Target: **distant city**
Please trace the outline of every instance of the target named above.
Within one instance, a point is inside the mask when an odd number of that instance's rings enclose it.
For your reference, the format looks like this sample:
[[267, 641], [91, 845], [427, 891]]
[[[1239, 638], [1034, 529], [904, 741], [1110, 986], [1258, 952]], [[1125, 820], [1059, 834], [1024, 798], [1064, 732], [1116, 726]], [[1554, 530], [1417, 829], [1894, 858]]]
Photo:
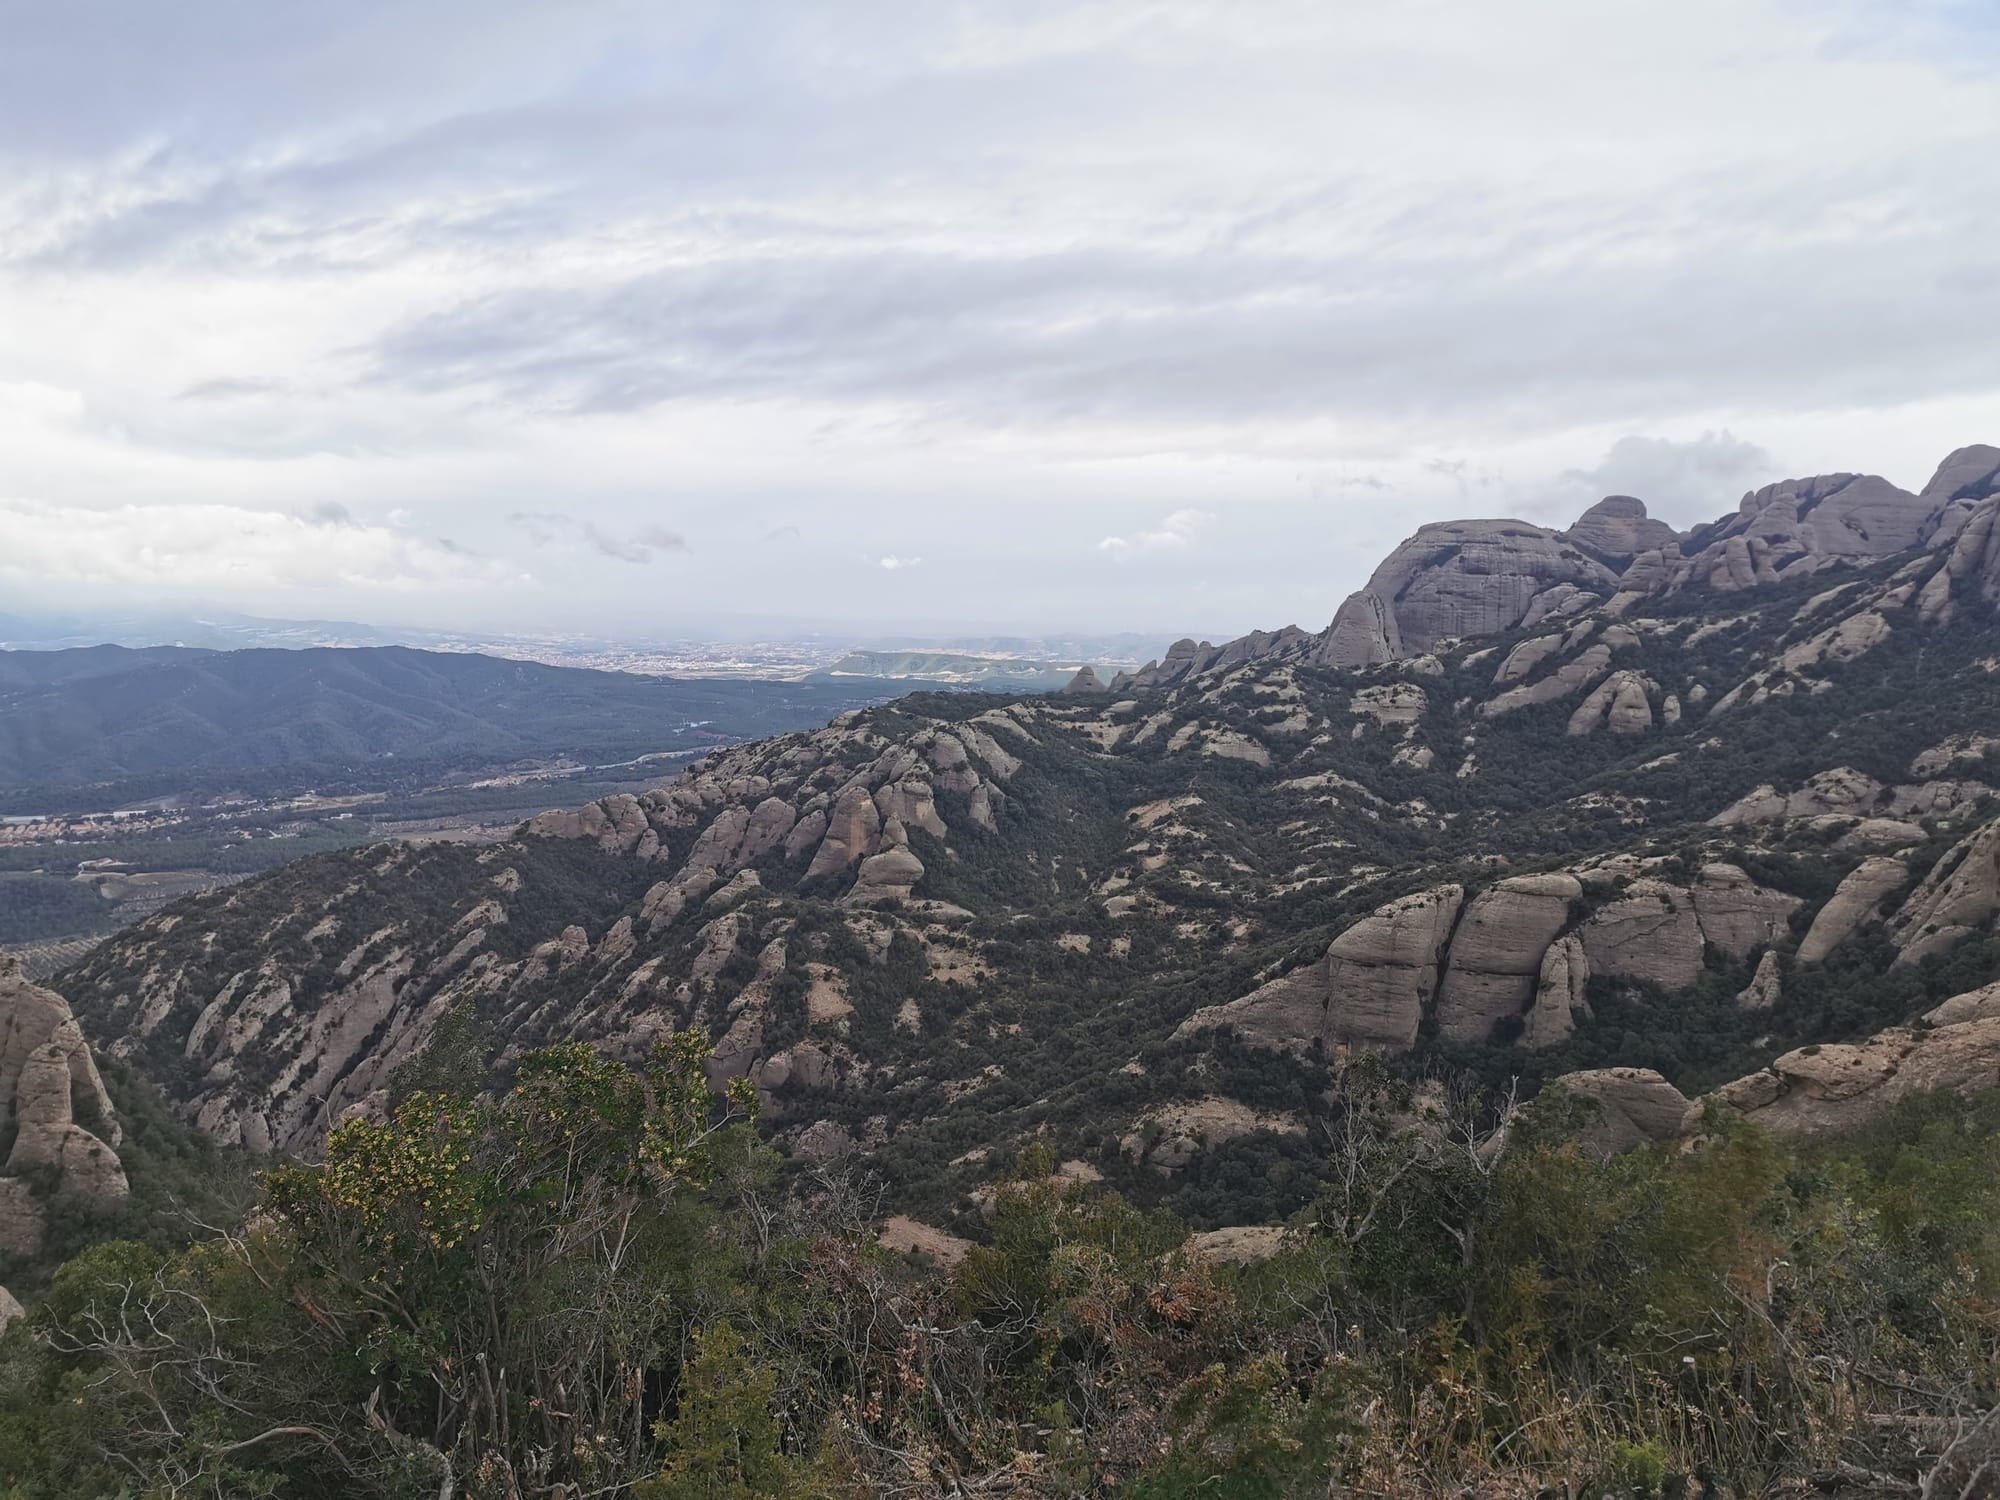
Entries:
[[937, 636], [837, 634], [770, 635], [755, 639], [635, 637], [624, 639], [582, 634], [499, 634], [411, 629], [345, 621], [275, 619], [231, 614], [105, 614], [46, 616], [0, 614], [0, 650], [52, 650], [104, 645], [139, 647], [168, 645], [217, 650], [404, 646], [432, 651], [470, 652], [559, 666], [678, 677], [789, 681], [819, 675], [896, 678], [915, 677], [944, 682], [1006, 681], [1015, 684], [1072, 672], [1084, 663], [1112, 672], [1139, 667], [1164, 653], [1168, 638], [1142, 635]]

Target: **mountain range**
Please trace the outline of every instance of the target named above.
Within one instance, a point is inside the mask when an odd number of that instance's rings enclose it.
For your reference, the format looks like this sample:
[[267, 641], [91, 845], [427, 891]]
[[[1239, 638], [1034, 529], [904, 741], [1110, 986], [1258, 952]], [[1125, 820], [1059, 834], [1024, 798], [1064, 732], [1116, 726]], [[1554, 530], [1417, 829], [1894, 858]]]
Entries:
[[501, 1074], [538, 1041], [581, 1037], [624, 1057], [697, 1024], [716, 1041], [715, 1070], [755, 1085], [769, 1130], [798, 1160], [863, 1159], [908, 1209], [971, 1223], [996, 1168], [1026, 1142], [1203, 1225], [1271, 1222], [1307, 1202], [1322, 1168], [1329, 1077], [1362, 1052], [1418, 1079], [1450, 1073], [1528, 1092], [1557, 1077], [1600, 1100], [1613, 1139], [1670, 1136], [1722, 1107], [1788, 1132], [1853, 1122], [1913, 1085], [2000, 1083], [2000, 768], [2000, 448], [1954, 452], [1919, 492], [1847, 473], [1771, 484], [1712, 524], [1676, 534], [1631, 497], [1609, 496], [1562, 532], [1506, 520], [1423, 526], [1316, 635], [1288, 627], [1216, 646], [1183, 641], [1145, 668], [1053, 697], [924, 692], [707, 756], [669, 784], [538, 817], [488, 847], [381, 845], [316, 857], [166, 909], [107, 942], [59, 978], [87, 1035], [158, 1082], [182, 1113], [221, 1141], [311, 1154], [340, 1119], [377, 1114], [430, 1079]]

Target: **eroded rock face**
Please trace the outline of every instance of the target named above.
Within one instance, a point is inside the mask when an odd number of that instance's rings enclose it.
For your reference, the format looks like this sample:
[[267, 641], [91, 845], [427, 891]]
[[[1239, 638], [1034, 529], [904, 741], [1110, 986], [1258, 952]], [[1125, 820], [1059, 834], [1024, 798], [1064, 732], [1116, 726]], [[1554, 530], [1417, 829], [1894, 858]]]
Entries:
[[1610, 667], [1612, 647], [1600, 642], [1591, 645], [1544, 677], [1508, 688], [1479, 706], [1480, 717], [1494, 717], [1570, 696], [1598, 680]]
[[1668, 587], [1702, 584], [1721, 591], [1755, 588], [1801, 572], [1810, 572], [1836, 562], [1865, 562], [1887, 557], [1918, 545], [1938, 507], [1937, 501], [1904, 491], [1880, 477], [1845, 473], [1782, 481], [1745, 495], [1735, 516], [1695, 534], [1687, 545], [1695, 549], [1671, 568]]
[[1597, 911], [1583, 923], [1578, 933], [1594, 973], [1654, 983], [1675, 990], [1692, 983], [1702, 969], [1703, 937], [1688, 890], [1652, 878], [1634, 881], [1623, 896]]
[[1881, 901], [1908, 878], [1908, 869], [1902, 860], [1884, 855], [1864, 859], [1841, 883], [1817, 914], [1800, 945], [1797, 956], [1800, 962], [1813, 963], [1822, 961], [1868, 921], [1876, 917]]
[[1926, 524], [1925, 545], [1939, 545], [1953, 541], [1981, 500], [2000, 492], [2000, 447], [1981, 444], [1960, 448], [1945, 458], [1921, 494], [1939, 508]]
[[1316, 1041], [1326, 1046], [1374, 1046], [1400, 1051], [1414, 1044], [1421, 1020], [1436, 991], [1439, 957], [1463, 898], [1463, 887], [1449, 884], [1389, 902], [1341, 933], [1317, 963], [1282, 977], [1237, 1000], [1198, 1011], [1175, 1034], [1186, 1035], [1227, 1023], [1250, 1042], [1288, 1050], [1307, 1050]]
[[1537, 978], [1536, 995], [1524, 1028], [1522, 1043], [1531, 1049], [1557, 1045], [1572, 1034], [1578, 1021], [1591, 1016], [1585, 990], [1590, 975], [1589, 958], [1579, 938], [1571, 934], [1551, 944], [1543, 957]]
[[[54, 1201], [74, 1203], [99, 1212], [116, 1206], [129, 1195], [129, 1186], [114, 1146], [122, 1138], [114, 1110], [77, 1023], [61, 996], [23, 979], [12, 957], [0, 954], [0, 1109], [12, 1126], [15, 1140], [0, 1180], [0, 1248], [31, 1256], [40, 1250], [47, 1214], [34, 1183], [47, 1183]], [[75, 1100], [83, 1100], [87, 1120], [77, 1122]]]
[[1735, 959], [1747, 958], [1757, 947], [1776, 943], [1787, 933], [1792, 914], [1803, 904], [1799, 898], [1759, 886], [1739, 866], [1719, 862], [1706, 865], [1690, 891], [1702, 938]]
[[1436, 1010], [1439, 1034], [1449, 1041], [1486, 1041], [1503, 1018], [1524, 1016], [1535, 997], [1545, 955], [1553, 939], [1568, 922], [1571, 903], [1582, 897], [1582, 885], [1573, 875], [1558, 873], [1505, 878], [1470, 902], [1451, 937], [1449, 956], [1439, 989]]
[[1520, 623], [1539, 594], [1564, 583], [1603, 597], [1615, 590], [1618, 575], [1562, 535], [1521, 521], [1481, 521], [1428, 524], [1403, 543], [1378, 567], [1365, 588], [1343, 604], [1316, 657], [1321, 665], [1355, 668], [1426, 652], [1445, 639], [1505, 630]]
[[1747, 1010], [1765, 1010], [1776, 1004], [1782, 997], [1782, 980], [1777, 952], [1768, 950], [1762, 957], [1750, 983], [1737, 996], [1737, 1007]]
[[1580, 543], [1614, 564], [1624, 564], [1641, 553], [1677, 546], [1678, 534], [1666, 523], [1649, 517], [1644, 501], [1633, 496], [1613, 495], [1601, 499], [1561, 535], [1568, 539]]

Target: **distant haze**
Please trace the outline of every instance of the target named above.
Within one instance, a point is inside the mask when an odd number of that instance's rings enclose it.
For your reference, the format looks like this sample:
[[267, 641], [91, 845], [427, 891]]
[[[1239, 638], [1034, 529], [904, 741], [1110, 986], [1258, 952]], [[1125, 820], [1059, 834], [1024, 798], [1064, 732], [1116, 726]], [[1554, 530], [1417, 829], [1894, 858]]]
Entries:
[[857, 630], [1234, 632], [1295, 622], [1318, 629], [1387, 549], [1425, 519], [1510, 514], [1561, 525], [1606, 491], [1634, 492], [1677, 526], [1729, 509], [1744, 489], [1789, 475], [1862, 468], [1915, 488], [1947, 449], [2000, 433], [2000, 12], [1987, 0], [1415, 0], [1411, 3], [805, 4], [473, 0], [292, 6], [232, 0], [7, 4], [0, 90], [0, 610], [201, 608], [481, 631]]

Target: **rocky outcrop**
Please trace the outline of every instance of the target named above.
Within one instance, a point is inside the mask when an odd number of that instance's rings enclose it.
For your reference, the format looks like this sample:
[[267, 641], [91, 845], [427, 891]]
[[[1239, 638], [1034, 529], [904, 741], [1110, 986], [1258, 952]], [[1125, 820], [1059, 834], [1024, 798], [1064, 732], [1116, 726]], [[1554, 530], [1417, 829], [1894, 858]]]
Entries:
[[1684, 887], [1649, 877], [1634, 880], [1621, 896], [1589, 916], [1577, 931], [1595, 973], [1678, 989], [1692, 983], [1702, 970], [1704, 945], [1710, 943], [1730, 958], [1745, 959], [1758, 947], [1778, 943], [1787, 933], [1791, 916], [1802, 903], [1798, 898], [1757, 885], [1739, 866], [1711, 862], [1692, 885]]
[[1745, 959], [1759, 947], [1778, 943], [1788, 932], [1791, 917], [1803, 903], [1799, 898], [1757, 885], [1739, 866], [1717, 862], [1705, 865], [1690, 892], [1702, 938], [1732, 959]]
[[1891, 933], [1899, 951], [1897, 963], [1914, 963], [1931, 954], [1943, 952], [1963, 940], [1989, 929], [2000, 906], [2000, 819], [1969, 834], [1944, 855], [1912, 893], [1891, 923]]
[[1679, 535], [1668, 524], [1649, 517], [1644, 501], [1635, 497], [1614, 494], [1601, 499], [1561, 535], [1585, 547], [1612, 566], [1621, 568], [1640, 553], [1676, 547]]
[[892, 1215], [885, 1220], [877, 1242], [884, 1249], [896, 1254], [923, 1256], [941, 1268], [949, 1270], [963, 1260], [973, 1247], [972, 1241], [956, 1236], [904, 1215]]
[[1605, 598], [1615, 589], [1618, 575], [1562, 535], [1521, 521], [1450, 521], [1425, 526], [1396, 548], [1375, 571], [1365, 588], [1342, 604], [1315, 657], [1319, 664], [1352, 669], [1427, 652], [1446, 639], [1502, 631], [1520, 624], [1540, 594], [1565, 584]]
[[[651, 831], [647, 816], [637, 797], [630, 794], [616, 794], [576, 809], [545, 812], [530, 820], [523, 831], [535, 836], [562, 839], [585, 839], [593, 841], [607, 854], [635, 853]], [[657, 835], [653, 836], [652, 848], [657, 850]]]
[[1136, 672], [1115, 674], [1110, 691], [1163, 689], [1212, 672], [1255, 661], [1301, 661], [1314, 657], [1320, 640], [1293, 625], [1274, 632], [1257, 631], [1218, 646], [1188, 638], [1175, 642], [1158, 662], [1149, 662]]
[[1290, 1233], [1283, 1225], [1247, 1225], [1225, 1227], [1193, 1234], [1188, 1241], [1188, 1250], [1200, 1257], [1223, 1265], [1246, 1266], [1269, 1260], [1286, 1247]]
[[1083, 695], [1104, 693], [1108, 690], [1091, 665], [1083, 665], [1060, 691], [1066, 695]]
[[[80, 1030], [63, 997], [23, 979], [12, 957], [0, 953], [0, 1120], [11, 1126], [13, 1144], [0, 1179], [0, 1248], [30, 1257], [40, 1251], [48, 1205], [41, 1196], [45, 1186], [50, 1203], [70, 1203], [98, 1213], [115, 1207], [129, 1196], [129, 1186], [114, 1147], [122, 1138], [113, 1108]], [[85, 1119], [77, 1120], [77, 1101], [83, 1104]]]
[[1410, 683], [1387, 683], [1373, 685], [1357, 690], [1350, 701], [1350, 711], [1354, 716], [1371, 718], [1379, 725], [1385, 727], [1413, 724], [1422, 718], [1428, 705], [1427, 696], [1422, 688]]
[[1480, 705], [1478, 712], [1481, 717], [1491, 718], [1568, 697], [1597, 681], [1610, 668], [1611, 646], [1600, 642], [1592, 645], [1545, 677], [1511, 687]]
[[1699, 583], [1721, 592], [1754, 588], [1841, 562], [1860, 563], [1885, 558], [1918, 545], [1939, 505], [1932, 500], [1901, 489], [1879, 477], [1844, 473], [1782, 481], [1745, 495], [1736, 515], [1694, 533], [1681, 545], [1688, 555], [1672, 565], [1666, 585], [1671, 589]]
[[1595, 974], [1654, 983], [1671, 990], [1691, 984], [1702, 969], [1703, 939], [1691, 895], [1686, 889], [1647, 877], [1633, 882], [1623, 896], [1596, 911], [1581, 925], [1578, 935]]
[[1654, 726], [1654, 716], [1648, 694], [1652, 684], [1640, 672], [1621, 671], [1612, 674], [1594, 689], [1571, 715], [1566, 732], [1571, 736], [1584, 736], [1606, 727], [1613, 735], [1628, 735], [1646, 732]]
[[1568, 923], [1571, 904], [1582, 896], [1582, 884], [1572, 875], [1559, 873], [1513, 877], [1501, 881], [1469, 902], [1450, 940], [1449, 955], [1437, 995], [1436, 1014], [1439, 1036], [1452, 1041], [1487, 1041], [1501, 1020], [1524, 1017], [1535, 998], [1545, 955], [1557, 933]]
[[1523, 640], [1510, 650], [1496, 670], [1493, 680], [1496, 686], [1506, 686], [1530, 677], [1544, 662], [1561, 651], [1565, 636], [1558, 633], [1533, 637]]
[[1368, 1046], [1399, 1050], [1413, 1046], [1420, 1023], [1436, 992], [1440, 954], [1464, 896], [1462, 886], [1446, 885], [1391, 901], [1339, 934], [1320, 961], [1273, 981], [1240, 999], [1199, 1010], [1176, 1031], [1178, 1037], [1229, 1024], [1247, 1041], [1277, 1049], [1303, 1051], [1318, 1043], [1326, 1047]]
[[1671, 1140], [1680, 1135], [1691, 1102], [1659, 1073], [1650, 1069], [1619, 1067], [1567, 1073], [1551, 1081], [1551, 1086], [1588, 1100], [1596, 1106], [1579, 1137], [1587, 1148], [1606, 1159], [1647, 1143]]
[[1261, 1112], [1230, 1098], [1211, 1097], [1165, 1105], [1143, 1114], [1120, 1140], [1121, 1151], [1159, 1170], [1172, 1173], [1188, 1164], [1200, 1152], [1253, 1133], [1264, 1132], [1286, 1135], [1303, 1135], [1305, 1126], [1292, 1115]]
[[1775, 950], [1767, 950], [1761, 958], [1751, 981], [1736, 997], [1738, 1008], [1745, 1010], [1766, 1010], [1777, 1004], [1782, 997], [1782, 980], [1778, 956]]
[[898, 847], [864, 859], [858, 869], [856, 880], [847, 897], [848, 901], [855, 904], [866, 904], [887, 900], [908, 898], [925, 873], [925, 867], [920, 859], [907, 848]]
[[1909, 871], [1902, 860], [1882, 855], [1865, 859], [1844, 879], [1814, 917], [1796, 955], [1801, 963], [1821, 962], [1868, 921], [1877, 917], [1881, 901], [1906, 881]]
[[1813, 1045], [1787, 1053], [1763, 1070], [1723, 1086], [1706, 1098], [1774, 1133], [1790, 1135], [1847, 1130], [1863, 1124], [1912, 1094], [1944, 1089], [1967, 1091], [2000, 1087], [2000, 1016], [1983, 1014], [1978, 1018], [1921, 1031], [1895, 1027], [1858, 1044]]
[[1838, 767], [1813, 775], [1795, 791], [1785, 795], [1769, 784], [1761, 785], [1707, 820], [1712, 827], [1733, 827], [1756, 823], [1825, 816], [1864, 817], [1884, 803], [1886, 790], [1880, 782], [1852, 768]]
[[1556, 1045], [1571, 1036], [1577, 1023], [1591, 1016], [1585, 990], [1590, 976], [1589, 959], [1580, 939], [1572, 934], [1552, 943], [1544, 954], [1537, 976], [1535, 996], [1523, 1030], [1522, 1044], [1530, 1049]]
[[1923, 544], [1931, 547], [1952, 542], [1980, 501], [2000, 492], [2000, 447], [1981, 444], [1958, 449], [1946, 457], [1922, 492], [1923, 498], [1937, 508], [1926, 524]]

